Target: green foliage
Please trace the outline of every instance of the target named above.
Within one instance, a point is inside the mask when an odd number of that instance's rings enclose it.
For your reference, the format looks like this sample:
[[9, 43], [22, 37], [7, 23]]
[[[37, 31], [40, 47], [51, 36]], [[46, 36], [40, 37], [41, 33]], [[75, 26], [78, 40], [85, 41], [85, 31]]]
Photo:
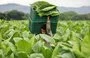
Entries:
[[30, 52], [30, 48], [31, 48], [29, 43], [28, 42], [24, 40], [21, 40], [19, 41], [15, 44], [18, 52], [19, 51], [20, 51], [28, 53]]
[[[76, 12], [70, 11], [69, 12], [65, 12], [60, 14], [60, 19], [63, 20], [74, 20], [76, 19], [71, 19], [77, 15], [78, 17], [78, 14]], [[80, 20], [80, 19], [79, 18], [79, 20]], [[81, 18], [81, 20], [82, 20], [82, 19]]]
[[58, 56], [61, 50], [59, 47], [60, 47], [59, 44], [59, 42], [53, 51], [52, 56], [52, 58], [58, 58]]
[[90, 42], [90, 32], [87, 33], [89, 34], [86, 34], [81, 44], [81, 50], [84, 55], [88, 58], [90, 58], [90, 44], [89, 46]]
[[43, 54], [38, 53], [35, 53], [31, 54], [29, 58], [44, 58]]
[[23, 20], [27, 18], [27, 14], [24, 13], [16, 10], [10, 10], [12, 11], [3, 12], [5, 13], [0, 13], [0, 19], [5, 20]]
[[71, 11], [68, 12], [66, 12], [60, 13], [60, 20], [68, 20], [66, 21], [71, 20], [90, 20], [90, 16], [89, 18], [90, 14], [79, 14], [75, 12]]
[[16, 20], [25, 19], [24, 16], [26, 15], [22, 12], [16, 11], [17, 10], [13, 10], [11, 11], [10, 11], [6, 13], [7, 17], [7, 19], [12, 19]]
[[36, 36], [35, 36], [32, 34], [30, 32], [28, 28], [28, 21], [8, 21], [0, 20], [0, 58], [90, 58], [90, 22], [88, 21], [59, 21], [57, 27], [57, 33], [53, 36], [55, 37], [51, 37], [49, 36], [44, 34], [40, 34]]
[[5, 14], [4, 13], [0, 13], [0, 19], [5, 19]]
[[17, 58], [28, 58], [27, 54], [24, 52], [18, 52]]
[[90, 20], [89, 14], [82, 14], [80, 15], [76, 15], [72, 17], [72, 20], [81, 20], [79, 19], [84, 20]]

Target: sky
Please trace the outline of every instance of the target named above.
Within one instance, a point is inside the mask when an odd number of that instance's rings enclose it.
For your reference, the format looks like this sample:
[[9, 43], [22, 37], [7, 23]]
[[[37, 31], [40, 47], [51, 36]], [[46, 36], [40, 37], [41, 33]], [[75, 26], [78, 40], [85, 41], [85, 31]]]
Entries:
[[[86, 6], [90, 6], [90, 0], [43, 0], [53, 4], [58, 6], [71, 7], [77, 7]], [[27, 5], [28, 6], [36, 1], [41, 1], [39, 0], [0, 0], [0, 5], [5, 4], [11, 3], [15, 3], [23, 5]]]

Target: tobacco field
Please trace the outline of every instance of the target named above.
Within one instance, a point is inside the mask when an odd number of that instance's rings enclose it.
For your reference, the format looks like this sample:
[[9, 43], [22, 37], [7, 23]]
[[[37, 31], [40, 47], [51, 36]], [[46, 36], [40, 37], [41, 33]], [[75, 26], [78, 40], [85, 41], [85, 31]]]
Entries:
[[29, 24], [28, 20], [14, 21], [16, 20], [10, 21], [0, 20], [0, 58], [90, 58], [90, 21], [59, 21], [57, 26], [57, 30], [56, 34], [52, 37], [46, 36], [48, 35], [42, 34], [35, 35], [31, 33], [30, 32], [29, 28]]

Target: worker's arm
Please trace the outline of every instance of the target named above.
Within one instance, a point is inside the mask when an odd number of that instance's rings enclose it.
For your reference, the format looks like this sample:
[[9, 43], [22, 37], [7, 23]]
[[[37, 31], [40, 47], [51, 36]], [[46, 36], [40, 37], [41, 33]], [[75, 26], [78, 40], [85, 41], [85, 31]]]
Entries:
[[48, 35], [53, 36], [52, 33], [51, 28], [50, 17], [49, 15], [47, 18], [46, 29]]

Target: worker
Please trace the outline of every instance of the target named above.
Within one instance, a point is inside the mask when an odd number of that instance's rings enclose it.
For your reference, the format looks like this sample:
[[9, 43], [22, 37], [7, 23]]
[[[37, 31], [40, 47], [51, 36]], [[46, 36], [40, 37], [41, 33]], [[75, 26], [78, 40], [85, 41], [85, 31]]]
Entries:
[[41, 28], [41, 34], [47, 34], [46, 29], [46, 24], [44, 24]]

